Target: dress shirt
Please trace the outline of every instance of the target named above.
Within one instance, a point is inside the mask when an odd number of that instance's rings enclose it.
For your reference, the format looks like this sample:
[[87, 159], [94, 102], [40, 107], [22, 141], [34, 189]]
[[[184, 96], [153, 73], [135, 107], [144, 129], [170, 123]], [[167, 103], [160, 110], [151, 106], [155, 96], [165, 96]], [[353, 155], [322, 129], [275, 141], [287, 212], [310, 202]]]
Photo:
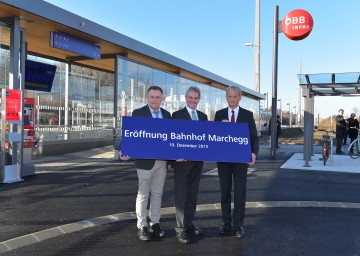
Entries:
[[[239, 110], [239, 106], [237, 107], [234, 109], [233, 108], [234, 112], [235, 122], [236, 122], [238, 116]], [[232, 110], [229, 106], [228, 109], [228, 119], [230, 122], [232, 114]]]
[[[159, 118], [163, 118], [160, 107], [157, 111], [156, 109], [156, 111], [153, 109], [149, 106], [149, 108], [153, 118]], [[155, 111], [155, 112], [158, 111], [158, 117], [155, 115], [157, 114], [153, 112]]]
[[187, 106], [186, 107], [186, 108], [189, 113], [190, 117], [192, 117], [192, 111], [195, 111], [196, 120], [199, 120], [197, 113], [197, 110], [196, 109], [194, 110], [190, 108]]

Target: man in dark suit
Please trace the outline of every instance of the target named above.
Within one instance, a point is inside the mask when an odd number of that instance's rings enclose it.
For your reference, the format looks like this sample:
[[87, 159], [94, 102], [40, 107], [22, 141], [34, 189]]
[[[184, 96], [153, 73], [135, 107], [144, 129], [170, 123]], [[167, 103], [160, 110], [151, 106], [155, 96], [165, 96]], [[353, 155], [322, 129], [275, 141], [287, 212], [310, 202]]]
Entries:
[[[140, 159], [134, 159], [134, 166], [136, 166], [139, 183], [138, 188], [138, 192], [136, 200], [136, 209], [138, 233], [139, 239], [144, 241], [151, 240], [151, 233], [155, 238], [160, 238], [165, 235], [164, 231], [159, 226], [163, 188], [167, 172], [167, 164], [166, 160]], [[157, 86], [151, 86], [147, 91], [146, 97], [148, 102], [148, 104], [143, 107], [133, 111], [132, 116], [137, 117], [160, 118], [171, 118], [171, 114], [160, 106], [163, 100], [163, 90]], [[148, 202], [150, 202], [150, 226], [148, 229], [147, 218], [147, 210]], [[122, 156], [120, 151], [120, 158], [123, 160], [128, 160], [132, 156]]]
[[[277, 115], [277, 126], [276, 141], [276, 148], [279, 148], [278, 141], [279, 143], [279, 136], [280, 136], [282, 131], [281, 130], [281, 122], [280, 117], [281, 116]], [[270, 117], [269, 124], [268, 134], [271, 135], [271, 123], [272, 121]]]
[[345, 153], [340, 149], [342, 149], [342, 145], [344, 137], [346, 130], [346, 122], [343, 115], [345, 110], [341, 109], [338, 111], [338, 114], [335, 119], [336, 119], [336, 154], [338, 154], [340, 155]]
[[[179, 242], [185, 244], [190, 242], [189, 235], [202, 235], [204, 231], [194, 226], [192, 222], [196, 211], [198, 193], [201, 171], [204, 163], [200, 161], [188, 161], [181, 159], [178, 160], [173, 162], [172, 166], [174, 169], [175, 191], [175, 205], [177, 226], [175, 230], [177, 234], [176, 237]], [[187, 89], [185, 96], [186, 102], [186, 107], [173, 113], [172, 118], [176, 119], [199, 120], [207, 121], [208, 119], [207, 115], [196, 109], [200, 99], [200, 88], [192, 86]]]
[[[251, 162], [247, 163], [240, 163], [218, 162], [217, 164], [220, 183], [221, 195], [221, 205], [223, 225], [219, 229], [219, 234], [230, 234], [231, 230], [231, 222], [233, 222], [236, 237], [241, 238], [245, 238], [245, 232], [243, 227], [245, 214], [246, 192], [247, 174], [248, 166], [254, 164], [259, 150], [259, 140], [255, 123], [252, 112], [251, 112], [238, 106], [242, 96], [242, 92], [240, 88], [236, 86], [229, 86], [226, 91], [226, 99], [229, 106], [216, 112], [214, 121], [248, 123], [250, 135], [250, 141], [252, 153], [251, 158]], [[231, 216], [231, 199], [232, 183], [234, 183], [234, 203], [233, 216]]]

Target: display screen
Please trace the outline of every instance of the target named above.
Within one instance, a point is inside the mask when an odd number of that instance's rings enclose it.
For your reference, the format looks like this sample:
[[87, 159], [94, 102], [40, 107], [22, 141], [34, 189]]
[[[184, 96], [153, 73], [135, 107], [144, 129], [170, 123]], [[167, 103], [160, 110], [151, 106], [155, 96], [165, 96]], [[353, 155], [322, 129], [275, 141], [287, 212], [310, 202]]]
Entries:
[[25, 60], [25, 89], [32, 90], [50, 92], [51, 90], [55, 75], [56, 71], [56, 66], [39, 62], [29, 60]]

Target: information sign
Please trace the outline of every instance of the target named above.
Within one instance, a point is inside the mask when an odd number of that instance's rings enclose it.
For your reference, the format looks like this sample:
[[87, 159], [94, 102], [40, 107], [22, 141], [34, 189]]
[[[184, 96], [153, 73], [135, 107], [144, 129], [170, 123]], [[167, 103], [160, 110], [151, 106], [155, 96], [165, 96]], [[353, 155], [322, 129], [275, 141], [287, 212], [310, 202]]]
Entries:
[[307, 37], [311, 32], [313, 28], [314, 23], [312, 17], [307, 11], [299, 9], [297, 9], [288, 13], [284, 18], [282, 22], [282, 30], [286, 37], [287, 37], [292, 40], [301, 40]]
[[6, 92], [6, 121], [21, 121], [21, 91], [19, 90], [15, 90], [7, 89]]
[[56, 48], [68, 51], [95, 59], [100, 59], [101, 57], [101, 50], [100, 46], [99, 46], [94, 43], [75, 37], [71, 35], [60, 32], [52, 31], [50, 35], [51, 40], [50, 41], [50, 46]]

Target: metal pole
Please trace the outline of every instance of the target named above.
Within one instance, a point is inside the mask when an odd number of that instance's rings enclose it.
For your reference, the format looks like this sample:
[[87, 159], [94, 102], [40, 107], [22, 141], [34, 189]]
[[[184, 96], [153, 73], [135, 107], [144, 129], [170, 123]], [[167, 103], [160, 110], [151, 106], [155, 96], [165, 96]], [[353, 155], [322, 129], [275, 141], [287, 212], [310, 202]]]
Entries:
[[282, 105], [282, 101], [280, 98], [280, 118], [281, 126], [283, 123], [283, 116]]
[[293, 106], [294, 110], [294, 114], [295, 118], [294, 119], [294, 126], [297, 127], [297, 117], [296, 106]]
[[269, 123], [269, 118], [268, 114], [269, 110], [268, 104], [268, 100], [269, 96], [267, 91], [266, 96], [266, 122], [268, 127]]
[[118, 55], [115, 55], [114, 62], [115, 69], [114, 76], [115, 81], [114, 86], [114, 91], [113, 100], [114, 104], [113, 125], [113, 139], [114, 151], [115, 151], [114, 155], [114, 159], [118, 160], [119, 158], [119, 146], [120, 142], [118, 138], [121, 136], [117, 134], [119, 126], [120, 126], [119, 121], [120, 121], [118, 117], [119, 117], [118, 108], [119, 102], [119, 95], [120, 79], [120, 75], [121, 71], [119, 69], [121, 65], [121, 60]]
[[291, 128], [292, 127], [291, 122], [291, 103], [288, 103], [289, 107], [289, 128]]
[[274, 23], [273, 50], [273, 70], [272, 91], [272, 108], [271, 129], [271, 158], [275, 160], [276, 154], [276, 148], [277, 126], [277, 120], [276, 116], [277, 104], [277, 77], [278, 55], [278, 19], [279, 7], [275, 5], [274, 12]]
[[[296, 119], [297, 117], [297, 121], [299, 128], [301, 125], [301, 112], [302, 114], [301, 107], [301, 101], [302, 95], [301, 97], [302, 93], [301, 87], [299, 84], [298, 88], [299, 90], [298, 94], [299, 92], [298, 99], [298, 109]], [[302, 72], [302, 62], [300, 62], [300, 76]]]
[[253, 47], [254, 47], [254, 86], [255, 91], [260, 93], [260, 0], [256, 0], [255, 20], [255, 39]]

